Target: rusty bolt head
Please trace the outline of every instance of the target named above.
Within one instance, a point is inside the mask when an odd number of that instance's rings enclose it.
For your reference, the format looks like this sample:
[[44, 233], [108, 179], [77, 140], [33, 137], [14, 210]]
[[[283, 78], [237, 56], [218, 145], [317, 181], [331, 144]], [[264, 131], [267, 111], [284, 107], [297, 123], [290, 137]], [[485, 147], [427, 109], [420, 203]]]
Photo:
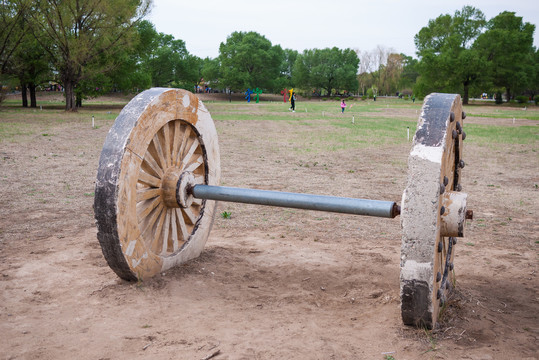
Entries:
[[454, 264], [452, 263], [451, 262], [449, 267], [450, 271], [453, 271], [454, 267]]
[[473, 210], [466, 210], [466, 213], [465, 218], [471, 220], [473, 220]]
[[437, 249], [439, 253], [441, 253], [443, 249], [443, 245], [441, 241], [438, 243], [438, 245]]
[[442, 291], [440, 288], [437, 292], [437, 299], [440, 299], [442, 295]]
[[462, 140], [465, 140], [466, 138], [466, 134], [463, 130], [462, 135]]
[[467, 115], [466, 116], [466, 112], [463, 111], [462, 114], [462, 119], [465, 119]]
[[452, 132], [452, 138], [455, 139], [457, 138], [458, 134], [457, 130], [453, 129]]
[[443, 182], [444, 186], [447, 186], [449, 181], [448, 177], [446, 176], [444, 176]]
[[455, 191], [459, 192], [462, 191], [462, 186], [461, 184], [457, 184], [455, 187]]
[[443, 205], [440, 209], [440, 215], [443, 215], [445, 212], [445, 208]]
[[440, 188], [439, 192], [440, 190], [440, 195], [444, 194], [445, 192], [445, 186], [444, 184], [440, 184]]
[[465, 166], [465, 164], [464, 160], [461, 159], [459, 162], [459, 166], [460, 168], [464, 168]]
[[436, 282], [439, 282], [441, 280], [442, 276], [440, 272], [437, 272], [436, 278]]
[[456, 245], [457, 243], [457, 238], [455, 237], [452, 238], [453, 245]]
[[453, 122], [455, 120], [455, 116], [454, 112], [450, 112], [450, 122]]

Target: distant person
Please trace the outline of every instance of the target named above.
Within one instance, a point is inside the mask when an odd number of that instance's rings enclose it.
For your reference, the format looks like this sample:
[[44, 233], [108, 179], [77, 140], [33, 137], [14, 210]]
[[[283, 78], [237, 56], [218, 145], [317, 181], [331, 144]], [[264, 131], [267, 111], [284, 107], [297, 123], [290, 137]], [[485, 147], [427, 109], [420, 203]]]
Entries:
[[415, 95], [413, 95], [412, 98], [413, 103], [415, 103]]
[[341, 101], [341, 113], [344, 113], [346, 106], [345, 100], [343, 98]]
[[293, 92], [291, 97], [290, 98], [291, 105], [290, 110], [293, 112], [295, 112], [295, 105], [296, 97], [295, 92]]

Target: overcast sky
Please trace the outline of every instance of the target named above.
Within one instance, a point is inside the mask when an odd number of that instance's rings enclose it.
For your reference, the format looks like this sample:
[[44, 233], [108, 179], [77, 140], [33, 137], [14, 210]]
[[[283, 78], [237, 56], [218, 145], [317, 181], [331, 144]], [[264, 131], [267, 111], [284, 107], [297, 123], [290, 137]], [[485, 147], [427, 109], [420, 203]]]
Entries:
[[148, 19], [155, 24], [157, 31], [172, 35], [177, 39], [185, 40], [188, 52], [202, 58], [209, 57], [214, 58], [218, 56], [219, 46], [233, 31], [255, 31], [264, 36], [275, 45], [301, 52], [306, 49], [333, 47], [358, 49], [362, 51], [371, 51], [379, 45], [415, 57], [414, 35], [431, 20], [442, 14], [452, 14], [466, 5], [471, 5], [479, 9], [484, 13], [487, 20], [506, 10], [516, 12], [524, 21], [535, 25], [534, 46], [539, 47], [538, 37], [539, 27], [539, 0], [487, 0], [471, 1], [449, 0], [374, 0], [370, 1], [356, 0], [292, 0], [286, 1], [252, 0], [154, 0], [154, 5]]

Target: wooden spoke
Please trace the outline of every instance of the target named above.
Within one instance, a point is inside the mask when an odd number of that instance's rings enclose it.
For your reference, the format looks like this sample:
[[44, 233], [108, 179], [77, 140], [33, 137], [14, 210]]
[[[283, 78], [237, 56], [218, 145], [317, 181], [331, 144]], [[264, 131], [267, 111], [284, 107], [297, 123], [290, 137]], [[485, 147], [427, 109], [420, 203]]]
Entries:
[[139, 178], [139, 182], [157, 188], [161, 186], [161, 180], [158, 178], [147, 173], [143, 171], [140, 171]]
[[164, 153], [164, 149], [162, 147], [159, 134], [158, 132], [154, 137], [152, 143], [153, 144], [157, 154], [159, 162], [160, 163], [162, 168], [167, 168], [167, 165]]
[[142, 169], [147, 172], [147, 173], [157, 177], [160, 179], [163, 177], [163, 170], [157, 163], [149, 151], [145, 154], [142, 165]]
[[187, 165], [184, 169], [184, 171], [194, 172], [199, 166], [203, 164], [203, 157], [204, 156], [200, 155], [192, 162]]
[[196, 224], [196, 216], [191, 209], [192, 208], [185, 208], [187, 209], [183, 209], [184, 214], [185, 214], [192, 225]]
[[[184, 154], [182, 162], [183, 168], [184, 170], [186, 165], [186, 164], [190, 163], [192, 158], [195, 151], [200, 145], [197, 139], [195, 138], [193, 138], [193, 140], [190, 144], [190, 145], [186, 154]], [[182, 168], [182, 166], [179, 167]]]
[[176, 163], [179, 168], [184, 158], [183, 154], [188, 143], [190, 139], [191, 133], [191, 128], [187, 126], [184, 130], [181, 142], [180, 148], [178, 151], [176, 159]]
[[185, 223], [185, 221], [180, 209], [176, 209], [176, 213], [178, 221], [179, 226], [181, 233], [183, 241], [184, 242], [188, 241], [189, 236], [190, 232], [187, 227]]
[[157, 188], [153, 188], [145, 187], [137, 190], [137, 203], [146, 200], [152, 199], [156, 197], [161, 195], [161, 189]]
[[171, 138], [170, 127], [170, 123], [167, 123], [163, 128], [163, 136], [162, 143], [164, 147], [164, 153], [166, 165], [167, 168], [171, 166], [171, 159], [172, 155], [171, 150], [171, 141], [170, 143]]

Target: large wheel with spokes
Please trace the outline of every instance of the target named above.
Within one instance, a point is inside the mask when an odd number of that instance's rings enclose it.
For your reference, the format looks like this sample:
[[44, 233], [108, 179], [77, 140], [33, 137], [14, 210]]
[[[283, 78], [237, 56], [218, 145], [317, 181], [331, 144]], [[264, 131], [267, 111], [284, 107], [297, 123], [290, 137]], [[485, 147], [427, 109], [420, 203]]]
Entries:
[[400, 284], [402, 317], [404, 324], [432, 328], [436, 323], [440, 310], [454, 285], [454, 277], [453, 262], [457, 237], [463, 237], [463, 228], [466, 216], [466, 194], [461, 192], [461, 169], [465, 166], [462, 157], [462, 143], [466, 136], [462, 129], [464, 114], [459, 94], [434, 94], [426, 96], [408, 162], [409, 166], [407, 184], [403, 194], [401, 209], [402, 239]]
[[98, 229], [98, 237], [105, 257], [110, 267], [122, 278], [128, 280], [141, 280], [198, 256], [203, 249], [213, 223], [216, 201], [181, 198], [182, 191], [178, 191], [182, 177], [189, 177], [189, 184], [219, 185], [220, 176], [220, 160], [216, 129], [209, 113], [201, 101], [191, 93], [178, 89], [154, 88], [139, 94], [123, 109], [108, 134], [100, 157], [96, 184], [94, 210]]

